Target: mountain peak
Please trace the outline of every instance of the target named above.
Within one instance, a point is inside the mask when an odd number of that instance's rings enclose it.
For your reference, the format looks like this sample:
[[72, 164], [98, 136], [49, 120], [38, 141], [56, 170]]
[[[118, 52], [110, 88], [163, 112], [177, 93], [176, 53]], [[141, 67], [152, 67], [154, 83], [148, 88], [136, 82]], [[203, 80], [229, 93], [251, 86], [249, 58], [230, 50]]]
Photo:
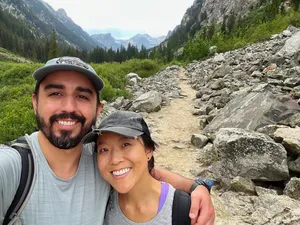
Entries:
[[64, 17], [68, 19], [72, 20], [67, 14], [65, 10], [63, 8], [59, 8], [57, 11], [57, 13], [58, 13]]
[[133, 37], [132, 38], [138, 37], [151, 38], [153, 38], [148, 34], [138, 34]]

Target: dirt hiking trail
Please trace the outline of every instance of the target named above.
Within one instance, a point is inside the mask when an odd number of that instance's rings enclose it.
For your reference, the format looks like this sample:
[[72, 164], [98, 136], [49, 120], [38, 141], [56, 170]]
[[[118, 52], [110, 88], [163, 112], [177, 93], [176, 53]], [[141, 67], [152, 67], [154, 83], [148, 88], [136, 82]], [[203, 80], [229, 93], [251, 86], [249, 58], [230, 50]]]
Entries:
[[196, 177], [194, 172], [199, 166], [196, 162], [196, 157], [197, 153], [195, 148], [191, 143], [191, 134], [199, 132], [199, 121], [196, 116], [192, 115], [193, 105], [193, 100], [195, 97], [196, 91], [187, 84], [187, 80], [184, 69], [180, 67], [179, 78], [179, 86], [181, 89], [181, 98], [171, 99], [169, 104], [167, 106], [163, 106], [160, 111], [148, 114], [145, 118], [150, 127], [152, 135], [155, 140], [159, 145], [158, 151], [154, 153], [155, 161], [155, 166], [161, 167], [191, 178]]
[[[185, 73], [185, 71], [181, 66], [179, 74], [179, 86], [181, 89], [182, 98], [171, 99], [169, 105], [163, 106], [160, 111], [145, 115], [145, 119], [151, 130], [152, 138], [160, 145], [154, 155], [155, 159], [155, 166], [175, 172], [186, 177], [193, 178], [197, 175], [197, 171], [201, 169], [200, 165], [197, 162], [197, 152], [196, 147], [191, 144], [191, 135], [195, 133], [199, 133], [199, 120], [196, 116], [192, 114], [194, 103], [193, 101], [196, 95], [196, 90], [192, 89], [190, 85], [187, 83], [187, 79]], [[224, 206], [216, 192], [212, 191], [211, 195], [216, 215], [215, 225], [234, 225], [233, 220], [225, 209], [224, 211]]]

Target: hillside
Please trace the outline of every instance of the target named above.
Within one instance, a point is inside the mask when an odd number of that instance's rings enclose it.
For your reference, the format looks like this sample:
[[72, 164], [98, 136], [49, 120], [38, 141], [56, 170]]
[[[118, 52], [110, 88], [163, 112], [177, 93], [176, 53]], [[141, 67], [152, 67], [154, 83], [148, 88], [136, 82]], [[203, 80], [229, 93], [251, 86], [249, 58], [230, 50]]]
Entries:
[[57, 32], [59, 41], [64, 44], [69, 45], [69, 47], [75, 47], [88, 50], [96, 46], [96, 44], [92, 38], [79, 26], [74, 23], [71, 18], [69, 18], [64, 10], [60, 10], [56, 11], [49, 5], [43, 1], [39, 0], [26, 0], [15, 1], [1, 0], [0, 4], [2, 11], [8, 12], [16, 18], [20, 20], [27, 25], [26, 29], [30, 29], [36, 36], [36, 38], [45, 38], [51, 35], [52, 31], [54, 30]]
[[279, 0], [251, 0], [243, 1], [239, 0], [231, 1], [195, 0], [192, 6], [188, 8], [180, 24], [169, 34], [167, 39], [157, 47], [153, 48], [153, 55], [160, 55], [161, 58], [169, 62], [174, 59], [191, 61], [192, 60], [203, 59], [207, 57], [211, 54], [210, 47], [217, 47], [218, 52], [224, 52], [245, 46], [250, 43], [259, 42], [271, 37], [271, 35], [280, 32], [289, 26], [287, 25], [300, 26], [299, 19], [299, 1]]
[[6, 61], [22, 63], [31, 63], [31, 61], [23, 57], [15, 55], [14, 53], [10, 52], [7, 50], [0, 47], [0, 61]]
[[232, 1], [221, 0], [217, 1], [213, 0], [195, 0], [192, 6], [186, 10], [186, 12], [183, 17], [180, 24], [168, 35], [168, 39], [166, 40], [165, 45], [172, 45], [172, 48], [177, 48], [181, 47], [184, 43], [188, 41], [188, 38], [193, 38], [199, 31], [212, 24], [219, 24], [223, 22], [224, 18], [227, 18], [231, 15], [235, 15], [236, 19], [240, 16], [245, 16], [251, 8], [260, 3], [260, 4], [264, 1], [256, 0], [238, 0]]

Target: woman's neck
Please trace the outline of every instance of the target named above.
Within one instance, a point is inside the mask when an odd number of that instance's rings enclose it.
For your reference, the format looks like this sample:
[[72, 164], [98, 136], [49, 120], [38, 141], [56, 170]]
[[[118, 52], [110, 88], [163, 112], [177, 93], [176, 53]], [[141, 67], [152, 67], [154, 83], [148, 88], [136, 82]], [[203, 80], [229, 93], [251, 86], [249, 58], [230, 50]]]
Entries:
[[123, 194], [119, 194], [118, 202], [121, 210], [126, 217], [132, 221], [137, 222], [144, 222], [148, 221], [152, 219], [156, 216], [158, 209], [161, 191], [161, 183], [154, 179], [149, 173], [149, 177], [147, 176], [132, 188], [129, 193]]

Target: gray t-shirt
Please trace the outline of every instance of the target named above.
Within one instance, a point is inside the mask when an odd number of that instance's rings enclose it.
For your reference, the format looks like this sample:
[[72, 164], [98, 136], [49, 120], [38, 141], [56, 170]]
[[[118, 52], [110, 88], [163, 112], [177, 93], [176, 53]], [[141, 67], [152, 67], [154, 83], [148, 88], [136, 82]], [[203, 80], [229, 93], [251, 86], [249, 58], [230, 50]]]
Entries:
[[[36, 168], [37, 174], [32, 192], [30, 198], [21, 215], [20, 220], [23, 225], [45, 225], [49, 224], [62, 225], [86, 225], [103, 224], [104, 215], [109, 194], [110, 186], [99, 174], [95, 155], [93, 153], [91, 144], [84, 146], [77, 172], [74, 176], [67, 180], [59, 178], [55, 175], [49, 166], [41, 150], [37, 137], [37, 131], [29, 136], [33, 149], [34, 155], [37, 163]], [[21, 160], [20, 156], [15, 150], [8, 147], [0, 147], [0, 224], [2, 224], [5, 214], [14, 197], [17, 188], [19, 184], [21, 169]]]
[[124, 215], [119, 206], [118, 201], [118, 193], [115, 191], [113, 192], [109, 201], [105, 217], [104, 225], [172, 225], [172, 207], [175, 190], [171, 185], [169, 185], [169, 189], [165, 202], [163, 206], [159, 212], [152, 220], [145, 222], [141, 223], [137, 223], [130, 220]]

